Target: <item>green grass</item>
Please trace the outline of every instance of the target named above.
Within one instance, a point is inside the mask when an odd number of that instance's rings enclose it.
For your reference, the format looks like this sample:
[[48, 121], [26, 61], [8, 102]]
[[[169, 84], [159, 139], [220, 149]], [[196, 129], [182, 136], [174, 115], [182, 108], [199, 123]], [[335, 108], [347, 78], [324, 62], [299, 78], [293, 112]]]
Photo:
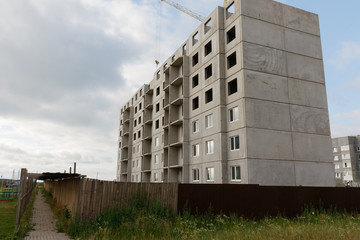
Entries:
[[21, 219], [19, 228], [18, 232], [14, 235], [16, 217], [17, 209], [17, 197], [11, 201], [5, 202], [0, 202], [0, 240], [15, 239], [23, 239], [27, 232], [29, 232], [33, 227], [30, 222], [32, 214], [33, 206], [37, 190], [36, 187], [32, 194], [29, 202], [23, 215]]
[[55, 225], [58, 232], [67, 232], [71, 221], [71, 214], [69, 210], [65, 207], [61, 208], [56, 204], [56, 200], [52, 197], [52, 194], [46, 191], [43, 186], [39, 188], [41, 189], [40, 190], [45, 199], [45, 202], [49, 204], [56, 218], [56, 225]]
[[307, 210], [300, 216], [294, 219], [290, 219], [282, 217], [265, 218], [257, 221], [251, 220], [247, 220], [234, 216], [208, 214], [199, 216], [194, 216], [185, 211], [180, 215], [175, 214], [163, 207], [158, 203], [152, 204], [148, 204], [145, 198], [141, 197], [135, 197], [130, 206], [120, 206], [117, 208], [110, 209], [100, 216], [93, 220], [89, 221], [81, 221], [74, 218], [65, 229], [69, 235], [75, 239], [107, 239], [111, 240], [122, 239], [221, 239], [247, 239], [251, 240], [262, 239], [334, 239], [360, 239], [360, 215], [356, 214], [350, 214], [333, 211], [318, 210]]
[[12, 200], [14, 201], [4, 202], [0, 202], [0, 239], [12, 239], [14, 236], [15, 223], [17, 207], [17, 200]]
[[26, 235], [27, 233], [33, 229], [33, 224], [31, 223], [31, 219], [33, 212], [33, 208], [36, 195], [38, 191], [38, 187], [35, 187], [35, 188], [32, 193], [28, 204], [20, 221], [20, 225], [18, 230], [16, 234], [16, 239], [23, 239]]

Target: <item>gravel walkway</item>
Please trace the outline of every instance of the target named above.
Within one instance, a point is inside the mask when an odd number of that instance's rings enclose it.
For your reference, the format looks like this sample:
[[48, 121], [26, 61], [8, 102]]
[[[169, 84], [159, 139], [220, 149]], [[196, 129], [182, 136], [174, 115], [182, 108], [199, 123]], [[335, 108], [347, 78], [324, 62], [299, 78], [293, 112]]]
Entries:
[[32, 223], [35, 225], [33, 231], [29, 232], [27, 237], [24, 238], [24, 240], [71, 240], [66, 234], [57, 232], [55, 226], [56, 221], [54, 217], [53, 213], [49, 205], [45, 203], [45, 199], [39, 191], [35, 199], [33, 212]]

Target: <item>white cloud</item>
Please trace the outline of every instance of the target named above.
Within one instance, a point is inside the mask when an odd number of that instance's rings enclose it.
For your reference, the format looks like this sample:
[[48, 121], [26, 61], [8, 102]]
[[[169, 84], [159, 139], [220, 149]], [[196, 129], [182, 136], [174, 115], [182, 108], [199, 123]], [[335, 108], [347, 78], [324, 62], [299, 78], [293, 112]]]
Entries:
[[353, 111], [342, 113], [338, 113], [331, 116], [331, 129], [332, 137], [336, 137], [351, 136], [360, 135], [360, 110], [353, 110]]
[[360, 60], [360, 42], [348, 41], [347, 42], [343, 42], [339, 44], [339, 48], [336, 55], [331, 59], [329, 61], [330, 64], [339, 68], [343, 68], [350, 64], [352, 64], [355, 62], [359, 62]]

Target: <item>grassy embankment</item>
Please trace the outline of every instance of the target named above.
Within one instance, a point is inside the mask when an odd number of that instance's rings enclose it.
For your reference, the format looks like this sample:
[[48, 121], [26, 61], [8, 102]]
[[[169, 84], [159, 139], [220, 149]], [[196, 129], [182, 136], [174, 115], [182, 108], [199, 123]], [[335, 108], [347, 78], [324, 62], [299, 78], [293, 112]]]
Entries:
[[[289, 219], [281, 216], [254, 221], [255, 220], [247, 220], [235, 216], [215, 215], [210, 213], [200, 216], [193, 216], [186, 212], [178, 215], [171, 212], [157, 203], [153, 204], [148, 204], [144, 198], [138, 197], [132, 201], [131, 206], [120, 206], [115, 209], [110, 209], [102, 215], [91, 221], [86, 221], [72, 220], [69, 211], [65, 209], [57, 209], [56, 214], [58, 217], [58, 229], [66, 232], [75, 239], [107, 239], [111, 240], [122, 239], [225, 239], [306, 239], [339, 239], [356, 240], [360, 239], [360, 215], [331, 211], [305, 210], [303, 214], [294, 219]], [[50, 201], [51, 195], [47, 194]], [[56, 205], [52, 202], [53, 207]]]
[[27, 207], [21, 220], [19, 229], [18, 234], [14, 235], [15, 224], [17, 208], [17, 198], [11, 201], [5, 202], [0, 202], [0, 240], [6, 239], [4, 240], [11, 239], [23, 239], [27, 232], [31, 230], [32, 228], [30, 221], [32, 214], [33, 205], [36, 193], [36, 188], [32, 194], [30, 201]]

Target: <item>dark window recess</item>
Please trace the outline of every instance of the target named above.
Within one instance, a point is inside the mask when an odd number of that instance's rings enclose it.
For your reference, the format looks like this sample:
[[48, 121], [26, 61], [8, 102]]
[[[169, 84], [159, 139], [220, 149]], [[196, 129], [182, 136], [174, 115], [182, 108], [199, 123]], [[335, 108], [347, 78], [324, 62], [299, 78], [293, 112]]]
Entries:
[[192, 88], [196, 87], [197, 85], [198, 87], [199, 81], [199, 75], [198, 74], [196, 75], [192, 78]]
[[226, 8], [226, 18], [228, 18], [234, 14], [235, 12], [235, 6], [234, 2], [230, 4], [229, 7]]
[[135, 115], [137, 112], [137, 107], [135, 107]]
[[199, 97], [197, 97], [193, 99], [192, 102], [192, 109], [194, 110], [198, 108], [199, 106]]
[[160, 71], [158, 71], [156, 75], [157, 81], [160, 77]]
[[138, 122], [140, 125], [141, 121], [141, 115], [138, 119]]
[[162, 117], [162, 126], [166, 125], [165, 124], [165, 119], [166, 118]]
[[139, 95], [142, 96], [142, 89], [140, 89]]
[[192, 58], [192, 66], [195, 66], [198, 62], [198, 58], [199, 60], [198, 55], [198, 53], [196, 53]]
[[227, 69], [230, 69], [231, 67], [235, 66], [237, 62], [236, 59], [236, 52], [233, 53], [227, 57]]
[[228, 95], [231, 95], [237, 92], [237, 79], [235, 79], [229, 82], [228, 83]]
[[141, 131], [138, 131], [138, 138], [142, 137], [141, 136]]
[[156, 120], [155, 125], [155, 129], [158, 129], [159, 127], [159, 120]]
[[139, 110], [143, 109], [142, 108], [142, 103], [139, 103]]
[[119, 136], [122, 136], [122, 132], [121, 130]]
[[156, 90], [156, 95], [157, 97], [160, 93], [160, 87], [157, 87]]
[[212, 52], [212, 42], [210, 41], [205, 45], [204, 50], [205, 56], [206, 56], [210, 53]]
[[209, 90], [205, 92], [205, 103], [208, 103], [212, 101], [213, 99], [213, 93], [212, 89], [209, 89]]
[[192, 45], [195, 45], [198, 41], [199, 39], [198, 32], [197, 32], [193, 35], [192, 40]]
[[227, 39], [227, 43], [229, 43], [235, 39], [236, 37], [236, 30], [235, 26], [229, 30], [226, 34]]
[[156, 106], [156, 111], [157, 113], [160, 109], [160, 103], [157, 103]]
[[204, 32], [206, 33], [211, 29], [212, 23], [211, 18], [205, 23], [204, 28]]
[[133, 136], [134, 140], [133, 138], [134, 142], [136, 139], [136, 133], [134, 133], [134, 138]]
[[119, 142], [119, 148], [121, 148], [121, 142]]
[[205, 68], [205, 79], [207, 79], [212, 76], [212, 64], [211, 64]]
[[134, 125], [136, 128], [137, 124], [137, 121], [135, 119], [134, 121]]

